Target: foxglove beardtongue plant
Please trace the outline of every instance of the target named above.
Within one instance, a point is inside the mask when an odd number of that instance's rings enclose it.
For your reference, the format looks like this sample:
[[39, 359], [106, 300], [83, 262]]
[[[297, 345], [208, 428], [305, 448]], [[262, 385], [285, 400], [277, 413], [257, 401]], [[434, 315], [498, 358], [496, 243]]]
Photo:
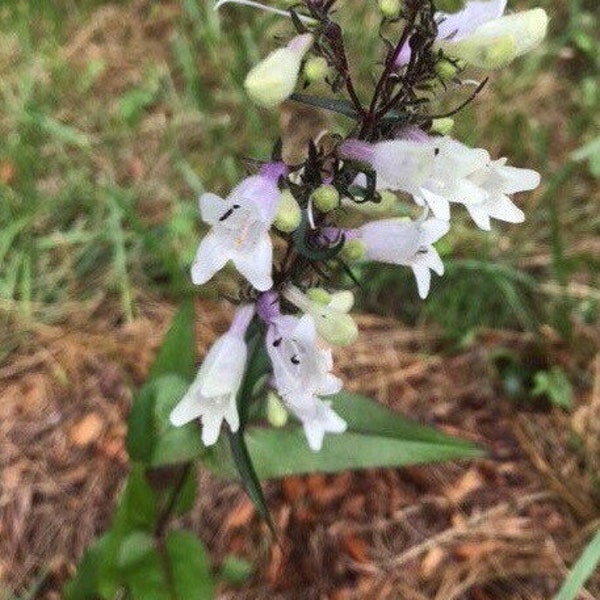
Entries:
[[[289, 40], [249, 71], [244, 87], [251, 101], [269, 109], [288, 99], [306, 106], [336, 112], [344, 119], [334, 133], [319, 129], [319, 135], [296, 153], [297, 162], [284, 162], [281, 143], [274, 143], [271, 157], [235, 187], [225, 199], [207, 192], [200, 197], [201, 219], [210, 227], [200, 244], [192, 269], [192, 282], [204, 285], [230, 261], [243, 278], [233, 327], [210, 350], [192, 387], [170, 416], [176, 426], [201, 416], [205, 445], [216, 442], [223, 419], [233, 432], [243, 432], [249, 405], [259, 400], [280, 426], [287, 422], [273, 389], [289, 413], [299, 421], [312, 451], [327, 447], [327, 434], [343, 434], [347, 424], [330, 406], [328, 397], [341, 391], [342, 381], [332, 374], [332, 351], [323, 345], [346, 346], [357, 340], [358, 328], [350, 313], [355, 298], [349, 290], [335, 291], [337, 274], [364, 284], [353, 264], [365, 260], [409, 267], [415, 275], [419, 297], [426, 298], [431, 288], [431, 270], [441, 276], [445, 268], [434, 244], [450, 231], [450, 204], [462, 204], [480, 229], [490, 229], [492, 219], [518, 224], [525, 214], [513, 201], [512, 194], [537, 188], [541, 179], [535, 171], [507, 166], [507, 159], [493, 160], [485, 149], [469, 147], [448, 135], [461, 108], [475, 99], [483, 83], [456, 109], [440, 115], [432, 103], [471, 83], [460, 78], [468, 65], [495, 69], [537, 46], [546, 32], [547, 16], [541, 9], [505, 15], [506, 1], [380, 0], [376, 3], [381, 13], [382, 66], [373, 65], [376, 82], [369, 97], [362, 97], [355, 83], [343, 33], [334, 9], [352, 11], [352, 6], [331, 0], [302, 0], [287, 11], [254, 0], [221, 0], [216, 6], [236, 4], [288, 16]], [[245, 375], [256, 372], [256, 364], [266, 365], [258, 386], [245, 384]], [[261, 353], [269, 360], [253, 361]]]

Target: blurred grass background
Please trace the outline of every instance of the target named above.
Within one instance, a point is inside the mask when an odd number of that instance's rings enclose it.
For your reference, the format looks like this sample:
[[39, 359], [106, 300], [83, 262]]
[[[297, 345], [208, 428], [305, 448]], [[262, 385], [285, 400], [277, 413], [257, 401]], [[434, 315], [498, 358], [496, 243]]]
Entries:
[[[291, 27], [285, 20], [240, 7], [227, 6], [217, 15], [208, 1], [184, 0], [178, 2], [66, 0], [51, 2], [15, 0], [0, 7], [0, 326], [4, 332], [0, 360], [6, 362], [15, 350], [28, 346], [28, 332], [41, 325], [66, 321], [74, 314], [89, 314], [109, 299], [118, 298], [121, 320], [134, 319], [137, 299], [147, 293], [178, 295], [189, 289], [188, 269], [198, 242], [197, 195], [205, 189], [226, 192], [244, 173], [243, 157], [266, 158], [279, 131], [275, 114], [255, 108], [245, 97], [242, 83], [249, 68]], [[363, 309], [396, 316], [406, 323], [438, 323], [455, 343], [466, 342], [479, 326], [537, 331], [546, 326], [567, 341], [573, 338], [574, 325], [595, 326], [599, 317], [600, 227], [600, 15], [596, 0], [529, 0], [510, 4], [510, 8], [544, 7], [551, 17], [550, 34], [545, 45], [501, 72], [493, 73], [486, 91], [457, 119], [456, 136], [468, 143], [488, 148], [494, 157], [508, 156], [511, 164], [538, 169], [544, 181], [540, 189], [519, 199], [528, 221], [519, 227], [497, 224], [490, 235], [461, 219], [440, 246], [448, 272], [436, 282], [426, 303], [419, 300], [410, 270], [368, 266], [360, 271], [369, 282], [362, 300]], [[376, 52], [376, 2], [353, 2], [355, 12], [346, 23], [356, 71], [365, 76]]]

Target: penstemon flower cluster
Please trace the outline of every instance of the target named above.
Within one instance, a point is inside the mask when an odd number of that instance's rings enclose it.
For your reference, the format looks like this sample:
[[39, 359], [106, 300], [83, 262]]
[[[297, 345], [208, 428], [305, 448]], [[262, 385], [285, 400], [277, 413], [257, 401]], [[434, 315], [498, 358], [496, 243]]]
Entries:
[[[538, 187], [540, 178], [536, 171], [509, 166], [505, 158], [493, 159], [485, 149], [471, 148], [450, 136], [453, 116], [478, 94], [481, 83], [457, 109], [440, 115], [433, 109], [439, 100], [474, 84], [462, 76], [467, 69], [498, 69], [536, 46], [545, 36], [548, 18], [542, 9], [506, 14], [506, 0], [461, 1], [457, 0], [372, 0], [381, 17], [382, 62], [372, 66], [376, 78], [367, 97], [353, 80], [342, 28], [336, 20], [337, 11], [352, 11], [352, 5], [334, 0], [304, 0], [285, 10], [248, 0], [220, 0], [216, 8], [228, 2], [255, 7], [287, 16], [296, 31], [288, 43], [270, 54], [249, 72], [244, 86], [251, 100], [264, 108], [276, 108], [287, 99], [339, 113], [347, 122], [345, 134], [324, 132], [302, 149], [302, 161], [291, 164], [283, 159], [280, 144], [275, 144], [272, 159], [261, 163], [224, 198], [208, 192], [200, 196], [200, 216], [209, 229], [200, 244], [190, 273], [195, 284], [205, 284], [230, 261], [243, 278], [232, 326], [210, 349], [191, 388], [170, 415], [172, 423], [178, 426], [201, 417], [203, 444], [210, 445], [217, 441], [224, 420], [233, 432], [240, 428], [240, 390], [249, 358], [247, 339], [250, 326], [256, 328], [271, 365], [267, 383], [285, 409], [301, 422], [310, 449], [320, 451], [325, 435], [344, 432], [346, 424], [326, 399], [341, 390], [343, 382], [332, 373], [332, 353], [328, 345], [350, 345], [359, 332], [350, 312], [355, 298], [350, 290], [335, 291], [336, 276], [343, 272], [353, 277], [352, 264], [365, 260], [411, 268], [421, 298], [428, 296], [432, 272], [443, 276], [444, 266], [434, 244], [450, 231], [451, 205], [462, 205], [477, 227], [489, 231], [492, 219], [518, 224], [526, 217], [510, 196]], [[317, 83], [332, 93], [328, 95], [306, 93]], [[414, 218], [396, 216], [408, 205]]]

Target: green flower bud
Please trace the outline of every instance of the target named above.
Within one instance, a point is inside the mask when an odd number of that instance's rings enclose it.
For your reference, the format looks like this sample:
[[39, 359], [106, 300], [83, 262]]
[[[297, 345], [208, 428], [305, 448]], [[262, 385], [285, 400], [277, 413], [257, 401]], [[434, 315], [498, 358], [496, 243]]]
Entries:
[[311, 301], [326, 305], [330, 303], [332, 298], [331, 294], [322, 288], [311, 288], [306, 291], [306, 295]]
[[463, 9], [466, 2], [466, 0], [435, 0], [435, 4], [439, 11], [447, 13], [455, 13]]
[[347, 313], [351, 310], [354, 304], [354, 295], [351, 291], [347, 290], [342, 290], [344, 291], [337, 292], [331, 295], [331, 299], [328, 304], [329, 308], [339, 311]]
[[286, 47], [277, 49], [250, 70], [246, 78], [244, 85], [249, 96], [257, 105], [268, 108], [275, 107], [289, 97], [293, 92], [296, 85], [303, 58], [310, 48], [314, 40], [312, 34], [305, 34], [294, 37]]
[[448, 81], [453, 79], [458, 72], [458, 67], [447, 59], [442, 59], [436, 63], [435, 67], [435, 71], [438, 76], [444, 81]]
[[339, 255], [345, 260], [349, 262], [355, 262], [360, 260], [365, 257], [366, 253], [366, 249], [363, 242], [357, 239], [355, 240], [350, 240], [346, 241]]
[[301, 210], [295, 198], [289, 190], [286, 190], [281, 193], [276, 216], [274, 222], [274, 226], [279, 230], [286, 233], [290, 233], [298, 228], [301, 221]]
[[487, 22], [477, 27], [473, 33], [466, 37], [457, 41], [445, 40], [439, 41], [436, 45], [449, 55], [460, 59], [471, 65], [486, 69], [496, 69], [508, 65], [511, 61], [535, 48], [543, 39], [547, 33], [548, 17], [544, 10], [540, 8], [534, 9], [502, 16]]
[[439, 134], [444, 136], [449, 134], [452, 130], [454, 126], [454, 119], [450, 118], [440, 118], [438, 119], [434, 119], [432, 123], [431, 132]]
[[324, 79], [328, 72], [329, 68], [326, 59], [322, 57], [311, 57], [306, 62], [303, 70], [306, 80], [311, 83]]
[[392, 19], [398, 17], [400, 10], [400, 0], [378, 0], [378, 4], [380, 12], [385, 18]]
[[312, 300], [295, 287], [290, 285], [286, 289], [283, 294], [285, 298], [306, 313], [311, 315], [314, 320], [317, 331], [321, 337], [332, 345], [345, 346], [352, 344], [358, 336], [358, 328], [355, 322], [347, 312], [353, 305], [353, 295], [349, 303], [348, 293], [333, 294], [330, 303], [326, 305]]
[[272, 426], [279, 428], [285, 426], [289, 418], [289, 414], [278, 395], [273, 391], [269, 391], [267, 395], [267, 419]]
[[340, 202], [340, 197], [338, 191], [334, 186], [326, 184], [319, 187], [312, 193], [311, 198], [314, 206], [322, 212], [326, 213], [331, 211], [338, 207]]

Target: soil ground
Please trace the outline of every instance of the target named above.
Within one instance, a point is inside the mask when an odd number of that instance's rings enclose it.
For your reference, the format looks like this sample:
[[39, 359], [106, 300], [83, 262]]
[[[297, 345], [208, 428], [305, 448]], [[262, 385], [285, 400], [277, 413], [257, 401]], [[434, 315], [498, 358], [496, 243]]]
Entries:
[[[238, 484], [200, 473], [201, 495], [196, 506], [180, 525], [191, 527], [207, 544], [216, 569], [228, 553], [249, 559], [256, 567], [255, 575], [239, 587], [220, 585], [220, 598], [342, 599], [371, 598], [414, 600], [549, 600], [600, 519], [600, 502], [589, 476], [594, 455], [577, 443], [576, 431], [588, 442], [599, 439], [589, 432], [600, 411], [600, 359], [588, 365], [596, 388], [580, 395], [574, 417], [547, 406], [520, 405], [502, 395], [490, 357], [504, 346], [527, 352], [532, 340], [523, 334], [484, 331], [470, 348], [449, 355], [435, 334], [400, 328], [395, 321], [362, 316], [360, 343], [335, 357], [348, 388], [366, 393], [404, 414], [480, 443], [489, 450], [486, 459], [461, 463], [290, 478], [266, 484], [267, 496], [281, 539], [274, 543]], [[113, 503], [128, 470], [124, 439], [133, 387], [142, 383], [174, 308], [162, 301], [146, 300], [140, 317], [126, 326], [114, 322], [107, 307], [85, 322], [36, 330], [34, 350], [16, 358], [0, 370], [3, 400], [0, 406], [0, 583], [25, 598], [56, 599], [89, 542], [109, 524]], [[230, 311], [223, 305], [202, 301], [197, 306], [199, 354], [226, 328]], [[600, 599], [600, 576], [596, 575], [579, 598], [586, 600]], [[548, 345], [558, 356], [563, 350], [549, 339]]]

